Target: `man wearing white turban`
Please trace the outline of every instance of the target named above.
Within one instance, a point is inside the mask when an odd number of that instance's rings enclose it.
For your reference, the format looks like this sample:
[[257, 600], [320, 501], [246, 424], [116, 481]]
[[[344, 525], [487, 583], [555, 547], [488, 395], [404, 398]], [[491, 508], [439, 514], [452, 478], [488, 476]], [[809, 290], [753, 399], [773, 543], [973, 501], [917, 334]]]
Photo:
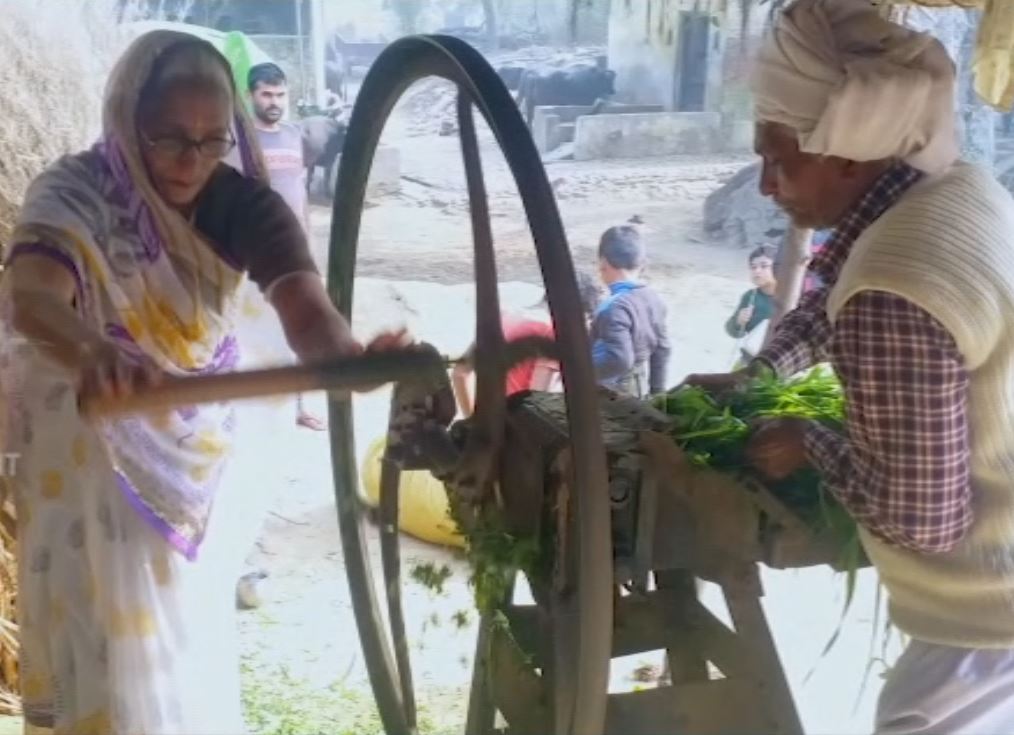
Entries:
[[755, 65], [756, 148], [763, 161], [761, 188], [802, 228], [835, 228], [826, 248], [810, 267], [825, 285], [803, 297], [798, 308], [781, 321], [770, 343], [747, 370], [728, 375], [690, 377], [689, 382], [717, 388], [740, 383], [763, 370], [784, 377], [829, 360], [843, 384], [847, 416], [844, 434], [807, 420], [781, 420], [758, 428], [747, 450], [758, 471], [772, 479], [784, 478], [808, 463], [820, 471], [827, 487], [858, 522], [862, 543], [888, 592], [892, 620], [912, 641], [885, 683], [877, 713], [877, 733], [1014, 733], [1014, 200], [988, 173], [958, 161], [954, 121], [954, 68], [940, 42], [885, 20], [868, 0], [797, 0], [779, 16]]

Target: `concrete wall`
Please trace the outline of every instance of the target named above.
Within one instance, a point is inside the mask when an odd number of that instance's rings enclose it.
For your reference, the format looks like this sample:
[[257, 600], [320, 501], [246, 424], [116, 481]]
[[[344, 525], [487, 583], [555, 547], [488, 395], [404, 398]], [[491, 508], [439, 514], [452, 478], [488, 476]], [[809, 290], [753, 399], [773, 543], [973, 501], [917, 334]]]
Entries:
[[[560, 129], [561, 125], [574, 124], [579, 117], [590, 114], [595, 108], [591, 106], [537, 106], [534, 111], [531, 129], [533, 139], [539, 152], [544, 153], [550, 152], [562, 143], [573, 141], [573, 134], [567, 135]], [[626, 105], [606, 104], [600, 108], [598, 114], [617, 114], [659, 112], [663, 111], [662, 105]]]
[[680, 69], [680, 35], [681, 13], [697, 11], [710, 13], [716, 19], [708, 45], [708, 85], [705, 109], [710, 110], [719, 108], [722, 77], [721, 59], [724, 49], [722, 38], [722, 21], [726, 4], [724, 0], [612, 0], [609, 24], [608, 55], [610, 68], [616, 71], [617, 102], [634, 104], [661, 104], [669, 111], [676, 108]]
[[657, 21], [652, 23], [652, 7], [659, 4], [648, 0], [614, 0], [609, 22], [608, 49], [609, 66], [616, 72], [617, 101], [633, 104], [661, 104], [667, 109], [672, 109], [674, 98], [678, 30], [674, 11], [665, 10], [659, 13]]
[[540, 153], [548, 153], [565, 141], [562, 136], [559, 128], [561, 124], [573, 124], [580, 116], [589, 114], [593, 108], [589, 106], [537, 106], [534, 111], [531, 129], [532, 137], [537, 149]]
[[610, 158], [631, 158], [689, 154], [710, 154], [723, 150], [724, 145], [721, 128], [721, 117], [718, 113], [700, 112], [663, 112], [659, 113], [600, 115], [579, 117], [576, 122], [574, 160], [588, 160]]

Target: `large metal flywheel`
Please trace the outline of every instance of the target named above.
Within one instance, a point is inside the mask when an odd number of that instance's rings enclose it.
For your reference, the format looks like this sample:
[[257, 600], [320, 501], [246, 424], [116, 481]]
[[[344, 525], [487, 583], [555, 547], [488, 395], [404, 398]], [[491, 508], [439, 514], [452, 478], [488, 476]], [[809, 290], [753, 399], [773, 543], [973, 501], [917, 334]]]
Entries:
[[[505, 419], [504, 375], [509, 363], [501, 326], [495, 254], [472, 112], [477, 108], [496, 137], [516, 181], [536, 247], [556, 333], [556, 352], [563, 378], [569, 436], [567, 482], [571, 489], [566, 554], [558, 585], [554, 585], [551, 696], [553, 732], [559, 735], [600, 735], [604, 727], [612, 631], [613, 597], [609, 494], [595, 377], [574, 269], [555, 200], [539, 156], [513, 98], [479, 52], [458, 39], [441, 36], [415, 36], [392, 43], [374, 63], [364, 81], [351, 116], [335, 192], [328, 274], [329, 293], [342, 312], [351, 320], [358, 238], [368, 179], [378, 141], [391, 110], [407, 87], [423, 77], [437, 76], [458, 86], [458, 118], [470, 205], [477, 295], [476, 367], [477, 395], [469, 442], [462, 456], [481, 493], [497, 485]], [[400, 600], [400, 564], [397, 549], [397, 478], [385, 464], [381, 512], [395, 524], [380, 524], [389, 626], [384, 625], [370, 566], [362, 505], [358, 498], [351, 403], [333, 400], [330, 405], [335, 492], [346, 567], [356, 620], [373, 690], [387, 735], [400, 735], [415, 732], [415, 705]]]

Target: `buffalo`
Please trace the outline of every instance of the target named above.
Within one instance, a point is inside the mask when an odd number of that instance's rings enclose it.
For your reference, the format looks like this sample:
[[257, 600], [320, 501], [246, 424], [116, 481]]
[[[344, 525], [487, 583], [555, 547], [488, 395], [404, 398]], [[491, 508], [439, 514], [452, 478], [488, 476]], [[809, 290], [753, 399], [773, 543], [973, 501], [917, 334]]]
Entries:
[[316, 168], [323, 167], [325, 174], [324, 191], [330, 194], [330, 190], [334, 165], [344, 146], [347, 128], [346, 123], [332, 115], [314, 115], [301, 120], [300, 124], [302, 136], [304, 161], [307, 170], [306, 177], [307, 192], [311, 192], [311, 186]]
[[591, 106], [615, 94], [615, 72], [606, 68], [603, 59], [595, 65], [577, 65], [565, 70], [556, 71], [543, 75], [533, 71], [525, 73], [521, 80], [518, 92], [518, 103], [522, 108], [527, 124], [531, 127], [535, 106]]

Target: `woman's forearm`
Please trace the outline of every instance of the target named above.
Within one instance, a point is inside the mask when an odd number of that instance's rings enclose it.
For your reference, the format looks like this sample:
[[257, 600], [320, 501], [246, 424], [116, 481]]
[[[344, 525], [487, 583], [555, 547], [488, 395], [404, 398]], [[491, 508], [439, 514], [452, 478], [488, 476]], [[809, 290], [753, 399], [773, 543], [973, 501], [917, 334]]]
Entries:
[[306, 322], [301, 328], [287, 331], [286, 336], [290, 347], [302, 363], [313, 363], [347, 353], [349, 345], [354, 342], [349, 325], [336, 309], [321, 309], [317, 318]]
[[43, 291], [13, 288], [11, 293], [12, 319], [14, 329], [61, 364], [70, 369], [77, 369], [85, 365], [92, 355], [101, 350], [108, 349], [109, 343], [99, 332], [84, 322], [72, 306], [55, 295]]
[[268, 299], [278, 314], [288, 345], [302, 363], [313, 363], [362, 350], [355, 340], [345, 319], [332, 303], [317, 273], [301, 272], [285, 276], [268, 290]]

